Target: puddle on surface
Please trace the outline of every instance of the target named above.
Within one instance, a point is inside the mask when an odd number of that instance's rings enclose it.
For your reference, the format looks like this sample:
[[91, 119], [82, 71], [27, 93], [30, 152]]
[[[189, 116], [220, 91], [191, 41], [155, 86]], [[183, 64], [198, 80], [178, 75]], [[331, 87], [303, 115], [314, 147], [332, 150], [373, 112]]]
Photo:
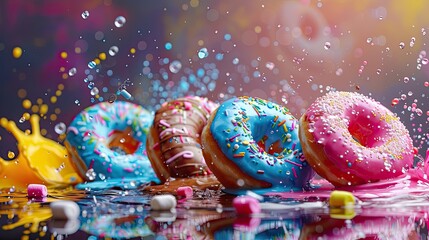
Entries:
[[[107, 239], [111, 238], [138, 239], [285, 239], [358, 239], [362, 238], [381, 239], [426, 239], [428, 234], [427, 224], [427, 214], [429, 207], [427, 196], [398, 196], [390, 198], [377, 198], [359, 202], [355, 208], [347, 209], [329, 209], [325, 198], [311, 198], [298, 200], [288, 199], [277, 196], [265, 196], [261, 204], [263, 210], [260, 214], [249, 216], [237, 215], [232, 206], [234, 196], [215, 191], [196, 193], [193, 198], [178, 200], [178, 205], [175, 212], [151, 211], [149, 203], [152, 196], [137, 190], [115, 190], [83, 191], [71, 189], [51, 191], [46, 199], [28, 199], [25, 193], [18, 192], [10, 193], [3, 191], [0, 196], [0, 219], [1, 223], [0, 236], [4, 239]], [[78, 220], [70, 221], [52, 220], [49, 203], [58, 199], [76, 201], [82, 210]]]

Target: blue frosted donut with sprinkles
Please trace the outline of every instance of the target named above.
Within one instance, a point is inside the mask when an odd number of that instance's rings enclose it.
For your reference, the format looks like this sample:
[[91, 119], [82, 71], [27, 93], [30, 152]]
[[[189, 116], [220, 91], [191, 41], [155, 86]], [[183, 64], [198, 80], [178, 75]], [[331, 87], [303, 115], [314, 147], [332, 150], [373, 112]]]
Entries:
[[141, 106], [129, 102], [117, 101], [112, 103], [104, 102], [88, 107], [76, 116], [67, 129], [67, 133], [65, 145], [71, 155], [73, 162], [78, 173], [85, 179], [91, 181], [95, 180], [137, 178], [144, 178], [150, 181], [160, 182], [152, 168], [146, 153], [145, 146], [147, 134], [150, 126], [153, 120], [153, 115]]
[[250, 189], [255, 190], [260, 189], [264, 192], [273, 191], [300, 191], [309, 186], [309, 180], [313, 177], [314, 173], [304, 157], [298, 135], [298, 121], [286, 108], [274, 103], [258, 98], [244, 96], [227, 100], [212, 114], [202, 134], [203, 155], [209, 167], [224, 186], [228, 189]]

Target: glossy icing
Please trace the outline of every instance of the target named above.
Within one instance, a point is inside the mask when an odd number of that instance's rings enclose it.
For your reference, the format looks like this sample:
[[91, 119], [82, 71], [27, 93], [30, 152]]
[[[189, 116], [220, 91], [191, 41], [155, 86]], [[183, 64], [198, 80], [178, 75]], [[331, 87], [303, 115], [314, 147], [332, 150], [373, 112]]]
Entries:
[[201, 151], [200, 136], [203, 128], [206, 124], [211, 112], [218, 106], [206, 98], [194, 97], [184, 97], [164, 103], [156, 113], [152, 129], [154, 133], [153, 138], [147, 149], [149, 153], [149, 157], [153, 164], [154, 168], [159, 167], [158, 174], [160, 179], [166, 180], [170, 177], [177, 178], [183, 178], [197, 176], [203, 176], [212, 173], [207, 166]]
[[231, 98], [220, 105], [210, 127], [212, 136], [225, 156], [240, 168], [245, 173], [253, 178], [270, 183], [273, 187], [281, 191], [300, 190], [307, 186], [308, 182], [313, 175], [313, 171], [309, 166], [304, 157], [298, 137], [298, 122], [291, 114], [288, 109], [271, 102], [262, 99], [249, 97]]
[[[344, 185], [354, 185], [396, 177], [404, 173], [408, 168], [413, 166], [413, 148], [412, 141], [406, 128], [392, 112], [374, 100], [361, 94], [348, 92], [331, 92], [319, 98], [309, 107], [304, 116], [309, 125], [309, 131], [319, 147], [323, 149], [332, 168], [336, 168], [348, 173], [351, 179], [362, 179], [363, 183], [356, 180], [339, 180]], [[331, 173], [317, 172], [322, 176], [330, 179], [336, 176], [327, 176]]]
[[147, 133], [153, 118], [151, 114], [140, 106], [129, 102], [117, 101], [113, 103], [103, 102], [87, 108], [76, 116], [68, 128], [66, 140], [66, 146], [72, 155], [76, 167], [82, 176], [88, 179], [87, 171], [92, 168], [99, 180], [111, 178], [129, 178], [142, 177], [154, 181], [158, 181], [147, 157], [145, 150], [145, 145]]

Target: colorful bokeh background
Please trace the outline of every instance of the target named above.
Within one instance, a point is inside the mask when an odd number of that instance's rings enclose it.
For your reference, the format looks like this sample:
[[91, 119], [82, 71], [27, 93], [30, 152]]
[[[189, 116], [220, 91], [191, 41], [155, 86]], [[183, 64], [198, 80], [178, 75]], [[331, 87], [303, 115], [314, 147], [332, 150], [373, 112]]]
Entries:
[[[423, 153], [428, 146], [429, 87], [428, 45], [429, 20], [427, 13], [429, 2], [424, 0], [372, 0], [350, 1], [345, 0], [255, 1], [238, 0], [230, 1], [189, 0], [185, 1], [115, 1], [111, 0], [65, 1], [34, 1], [12, 0], [0, 2], [0, 116], [16, 121], [21, 129], [29, 128], [28, 116], [33, 113], [42, 115], [42, 134], [61, 142], [64, 136], [58, 124], [63, 123], [67, 126], [76, 114], [89, 105], [102, 101], [125, 100], [129, 97], [120, 91], [126, 91], [132, 95], [130, 100], [155, 111], [164, 101], [186, 95], [199, 95], [220, 102], [233, 96], [246, 95], [261, 97], [286, 105], [297, 117], [319, 96], [331, 90], [353, 91], [372, 96], [397, 114], [406, 125], [412, 136], [416, 147]], [[6, 159], [9, 151], [16, 151], [15, 140], [1, 128], [0, 155]]]

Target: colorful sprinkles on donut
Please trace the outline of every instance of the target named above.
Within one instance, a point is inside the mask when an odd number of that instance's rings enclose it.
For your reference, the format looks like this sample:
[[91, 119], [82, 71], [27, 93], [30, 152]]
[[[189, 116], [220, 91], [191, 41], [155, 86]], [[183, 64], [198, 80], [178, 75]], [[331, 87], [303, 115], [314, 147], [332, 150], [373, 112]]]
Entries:
[[137, 177], [157, 181], [146, 154], [145, 147], [146, 137], [152, 118], [151, 114], [140, 106], [132, 103], [117, 101], [113, 103], [103, 102], [87, 108], [74, 118], [67, 131], [67, 136], [65, 144], [71, 154], [77, 170], [84, 178], [91, 181], [96, 179], [103, 180], [110, 178], [130, 178]]
[[277, 188], [281, 190], [300, 190], [308, 184], [313, 172], [305, 160], [298, 137], [298, 122], [291, 114], [288, 109], [271, 102], [262, 99], [249, 97], [240, 97], [231, 99], [221, 104], [211, 122], [210, 131], [222, 154], [217, 155], [211, 144], [204, 144], [209, 147], [204, 152], [205, 156], [210, 156], [213, 150], [215, 156], [209, 157], [214, 164], [209, 164], [220, 181], [228, 188], [255, 188], [241, 179], [237, 179], [237, 185], [226, 181], [222, 181], [222, 177], [215, 173], [223, 170], [218, 168], [228, 168], [217, 161], [221, 158], [229, 159], [241, 171], [259, 181], [265, 182], [264, 186]]
[[313, 103], [302, 117], [300, 135], [304, 152], [308, 161], [318, 174], [324, 177], [336, 186], [356, 185], [373, 182], [398, 176], [404, 173], [413, 166], [414, 150], [408, 131], [399, 119], [389, 110], [376, 101], [361, 94], [348, 92], [331, 92], [319, 98]]

